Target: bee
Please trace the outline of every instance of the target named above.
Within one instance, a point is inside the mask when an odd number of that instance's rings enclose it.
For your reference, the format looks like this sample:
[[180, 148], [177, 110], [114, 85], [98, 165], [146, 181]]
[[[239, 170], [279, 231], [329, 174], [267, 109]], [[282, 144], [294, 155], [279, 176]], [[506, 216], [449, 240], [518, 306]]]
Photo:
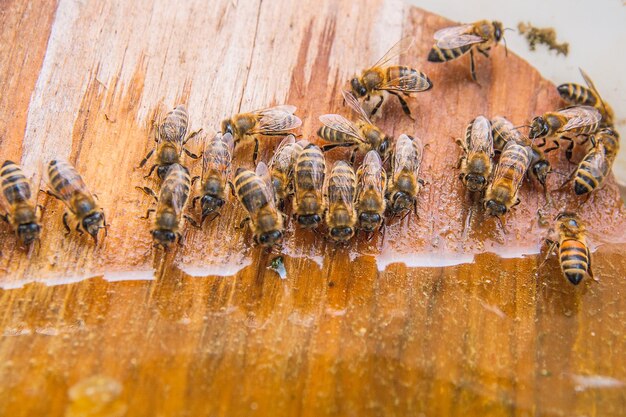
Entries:
[[196, 197], [192, 201], [192, 207], [195, 207], [196, 202], [199, 198], [201, 202], [201, 224], [210, 214], [215, 213], [213, 219], [219, 215], [219, 210], [225, 202], [226, 198], [226, 190], [229, 183], [234, 144], [232, 135], [228, 133], [224, 134], [218, 133], [208, 142], [203, 153], [203, 161], [201, 181], [201, 195]]
[[581, 135], [586, 137], [597, 130], [601, 119], [601, 113], [596, 109], [589, 106], [573, 106], [553, 112], [549, 112], [534, 118], [531, 123], [530, 136], [533, 140], [541, 137], [542, 141], [538, 146], [541, 147], [545, 146], [548, 137], [553, 137], [553, 147], [543, 150], [547, 153], [560, 147], [559, 143], [556, 139], [564, 139], [570, 143], [566, 151], [567, 160], [571, 160], [573, 150], [574, 142], [572, 138], [564, 135], [569, 134], [577, 136]]
[[297, 157], [294, 170], [294, 193], [293, 206], [294, 216], [300, 225], [306, 228], [315, 228], [321, 220], [325, 209], [323, 194], [323, 187], [325, 176], [325, 158], [323, 153], [320, 148], [312, 144], [308, 144], [304, 149]]
[[39, 207], [34, 204], [30, 183], [19, 166], [14, 162], [6, 160], [0, 168], [0, 183], [2, 187], [3, 202], [2, 206], [6, 209], [6, 213], [0, 217], [12, 227], [16, 235], [23, 246], [29, 246], [33, 241], [38, 240], [41, 232], [40, 215]]
[[465, 153], [460, 157], [458, 166], [461, 170], [460, 178], [467, 189], [472, 192], [480, 192], [486, 187], [492, 170], [492, 160], [494, 153], [491, 125], [488, 119], [483, 116], [478, 116], [466, 127], [465, 141], [457, 141]]
[[530, 147], [531, 153], [531, 160], [530, 169], [526, 172], [531, 175], [541, 184], [545, 191], [547, 191], [546, 186], [547, 176], [551, 171], [551, 164], [547, 159], [543, 150], [533, 143], [527, 138], [521, 135], [516, 129], [512, 122], [501, 116], [496, 116], [491, 121], [494, 146], [494, 151], [501, 153], [506, 143], [511, 140], [518, 142]]
[[186, 109], [183, 105], [179, 105], [172, 110], [160, 121], [156, 123], [155, 136], [156, 148], [153, 148], [140, 163], [139, 168], [143, 167], [151, 157], [156, 149], [156, 155], [157, 163], [152, 166], [146, 178], [151, 176], [156, 167], [159, 179], [163, 180], [171, 165], [181, 163], [181, 157], [183, 152], [193, 159], [199, 158], [184, 147], [189, 140], [197, 135], [199, 131], [194, 132], [186, 137], [188, 126], [188, 113]]
[[278, 106], [257, 110], [247, 113], [237, 114], [228, 119], [222, 120], [221, 127], [222, 132], [232, 134], [235, 140], [235, 147], [241, 142], [253, 139], [255, 144], [253, 155], [253, 162], [255, 165], [258, 155], [259, 141], [258, 136], [287, 136], [291, 130], [301, 127], [302, 121], [294, 114], [297, 109], [295, 106], [287, 105]]
[[269, 172], [265, 163], [261, 162], [257, 165], [256, 172], [239, 168], [236, 172], [234, 183], [238, 200], [248, 213], [249, 216], [244, 219], [238, 227], [243, 228], [246, 223], [250, 223], [250, 226], [253, 232], [255, 243], [270, 248], [276, 245], [280, 245], [282, 241], [284, 228], [283, 214], [276, 208], [274, 195]]
[[600, 131], [595, 135], [591, 137], [593, 147], [585, 156], [579, 164], [574, 174], [574, 191], [576, 195], [583, 195], [589, 193], [601, 187], [609, 174], [618, 150], [619, 150], [619, 140], [616, 134], [612, 130], [607, 128]]
[[613, 125], [614, 112], [610, 105], [602, 99], [598, 91], [590, 77], [581, 69], [579, 69], [584, 80], [588, 87], [573, 83], [568, 83], [562, 84], [557, 87], [557, 90], [562, 99], [571, 105], [578, 105], [591, 106], [595, 108], [601, 113], [603, 121], [609, 126]]
[[367, 153], [357, 173], [356, 209], [358, 217], [358, 224], [359, 228], [367, 232], [372, 232], [383, 224], [384, 214], [386, 207], [385, 195], [386, 173], [382, 165], [382, 161], [377, 152], [372, 150]]
[[326, 222], [329, 229], [329, 235], [332, 240], [343, 243], [352, 238], [355, 232], [355, 226], [357, 222], [357, 215], [354, 206], [354, 202], [356, 183], [356, 177], [351, 165], [344, 161], [338, 161], [334, 164], [326, 184], [325, 191], [326, 204], [328, 208], [326, 215]]
[[[106, 237], [106, 229], [107, 225], [103, 209], [98, 205], [94, 197], [88, 189], [82, 178], [75, 169], [69, 162], [58, 160], [50, 160], [47, 170], [49, 186], [51, 190], [46, 193], [62, 201], [77, 220], [76, 229], [81, 235], [85, 231], [92, 237], [97, 245], [98, 231], [104, 228]], [[63, 224], [66, 230], [66, 234], [70, 234], [70, 228], [67, 221], [68, 215], [67, 210], [63, 216]]]
[[572, 284], [578, 285], [585, 276], [593, 278], [591, 267], [591, 258], [590, 251], [586, 243], [586, 230], [584, 225], [574, 213], [563, 212], [556, 216], [556, 239], [546, 239], [546, 243], [550, 245], [544, 263], [557, 247], [560, 266], [563, 274]]
[[166, 173], [158, 198], [151, 189], [146, 191], [155, 198], [157, 204], [157, 208], [148, 210], [144, 219], [148, 219], [151, 213], [155, 213], [155, 218], [151, 232], [156, 247], [159, 245], [166, 249], [177, 240], [179, 244], [182, 244], [183, 237], [179, 230], [183, 217], [196, 227], [201, 227], [190, 217], [183, 214], [189, 198], [191, 183], [190, 175], [188, 169], [181, 165], [176, 163], [171, 165]]
[[488, 214], [499, 218], [504, 215], [512, 208], [517, 205], [520, 201], [517, 194], [531, 161], [531, 151], [529, 147], [515, 141], [509, 141], [505, 145], [494, 173], [493, 180], [486, 189], [484, 201], [484, 206]]
[[322, 146], [322, 150], [325, 152], [336, 147], [349, 147], [353, 148], [352, 154], [350, 160], [353, 164], [357, 150], [366, 152], [373, 149], [377, 151], [383, 159], [386, 155], [391, 139], [381, 131], [378, 127], [373, 124], [356, 98], [350, 92], [342, 91], [343, 96], [346, 102], [359, 116], [359, 120], [355, 124], [340, 115], [334, 114], [328, 114], [320, 116], [319, 119], [323, 125], [317, 132], [318, 136], [324, 140], [333, 143]]
[[351, 89], [355, 97], [360, 98], [366, 97], [369, 102], [371, 96], [379, 96], [380, 98], [378, 102], [370, 113], [370, 118], [375, 115], [383, 103], [385, 96], [385, 92], [395, 96], [401, 104], [403, 111], [407, 116], [411, 117], [411, 112], [405, 99], [401, 95], [409, 97], [411, 93], [415, 93], [428, 90], [434, 86], [426, 74], [410, 67], [404, 66], [385, 66], [389, 61], [407, 51], [413, 43], [413, 37], [407, 37], [399, 41], [393, 46], [389, 50], [382, 58], [371, 67], [362, 71], [361, 76], [355, 76], [351, 81]]
[[309, 142], [301, 141], [296, 142], [294, 135], [289, 135], [280, 143], [270, 162], [269, 167], [271, 175], [274, 192], [279, 207], [283, 207], [285, 199], [292, 193], [292, 181], [293, 173], [297, 157]]
[[469, 52], [470, 54], [470, 68], [472, 79], [477, 80], [475, 71], [474, 54], [474, 49], [488, 58], [491, 47], [496, 45], [503, 37], [504, 28], [501, 22], [495, 21], [482, 20], [471, 24], [467, 24], [444, 28], [434, 33], [435, 44], [430, 51], [428, 57], [428, 62], [446, 62], [457, 58]]
[[391, 172], [387, 185], [386, 198], [388, 201], [388, 206], [392, 213], [398, 213], [405, 210], [410, 210], [412, 206], [416, 214], [417, 212], [417, 196], [424, 183], [419, 177], [419, 171], [421, 163], [423, 151], [423, 146], [418, 138], [402, 134], [398, 138], [395, 144], [395, 150], [393, 153]]

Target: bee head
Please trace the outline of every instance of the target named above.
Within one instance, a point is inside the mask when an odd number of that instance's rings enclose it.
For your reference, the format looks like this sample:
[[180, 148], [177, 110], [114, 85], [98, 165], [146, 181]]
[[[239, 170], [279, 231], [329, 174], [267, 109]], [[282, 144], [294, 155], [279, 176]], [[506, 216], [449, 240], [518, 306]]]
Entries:
[[300, 215], [297, 219], [299, 224], [304, 227], [309, 228], [316, 227], [319, 222], [321, 221], [321, 217], [317, 214], [312, 214], [310, 215]]
[[394, 194], [392, 198], [392, 211], [397, 212], [410, 208], [414, 201], [410, 196], [410, 195], [404, 192], [400, 191]]
[[223, 134], [229, 133], [234, 136], [234, 130], [233, 123], [232, 119], [226, 119], [222, 121], [221, 125], [221, 129]]
[[548, 135], [549, 129], [549, 125], [543, 117], [539, 116], [533, 119], [530, 126], [530, 130], [529, 135], [531, 139], [534, 139]]
[[473, 174], [468, 174], [463, 177], [463, 181], [470, 192], [474, 192], [481, 191], [485, 188], [487, 182], [485, 177], [480, 174], [475, 174], [471, 173]]
[[503, 31], [503, 26], [501, 22], [497, 21], [493, 21], [492, 24], [493, 24], [494, 32], [494, 37], [496, 41], [497, 42], [498, 42], [502, 39], [504, 30]]
[[560, 222], [561, 226], [571, 230], [575, 230], [580, 228], [580, 224], [578, 222], [576, 214], [569, 212], [560, 212], [556, 217], [556, 221]]
[[24, 246], [30, 245], [33, 241], [38, 239], [40, 234], [41, 226], [36, 223], [29, 223], [25, 224], [20, 224], [17, 229], [17, 233], [19, 238]]
[[382, 219], [380, 215], [376, 213], [370, 213], [362, 212], [359, 217], [359, 221], [361, 229], [366, 230], [364, 231], [370, 232], [374, 231], [377, 226], [382, 223]]
[[271, 230], [273, 231], [266, 232], [261, 234], [258, 239], [258, 243], [263, 246], [270, 247], [282, 243], [283, 233], [279, 230]]
[[484, 206], [488, 213], [489, 214], [493, 216], [500, 217], [506, 214], [507, 210], [506, 206], [505, 205], [494, 200], [489, 200], [485, 202]]
[[150, 232], [157, 244], [159, 244], [165, 248], [167, 248], [170, 244], [174, 243], [176, 239], [176, 235], [173, 231], [165, 229], [157, 229]]
[[92, 237], [97, 244], [97, 236], [102, 224], [104, 220], [104, 215], [102, 211], [97, 211], [87, 216], [83, 219], [82, 224], [83, 229], [89, 233]]
[[379, 146], [377, 150], [380, 156], [384, 159], [389, 148], [390, 142], [390, 137], [386, 136], [385, 135]]
[[367, 94], [367, 90], [363, 84], [361, 82], [358, 77], [356, 77], [351, 80], [351, 88], [354, 95], [358, 98], [363, 97]]
[[551, 169], [550, 163], [547, 160], [543, 159], [535, 163], [532, 168], [532, 172], [539, 182], [541, 184], [545, 186], [547, 176]]
[[354, 234], [354, 230], [352, 227], [346, 226], [344, 227], [336, 227], [331, 229], [330, 231], [330, 235], [333, 240], [338, 241], [346, 241], [350, 239]]
[[206, 194], [201, 198], [202, 210], [202, 220], [211, 213], [219, 209], [224, 204], [224, 200], [218, 197]]

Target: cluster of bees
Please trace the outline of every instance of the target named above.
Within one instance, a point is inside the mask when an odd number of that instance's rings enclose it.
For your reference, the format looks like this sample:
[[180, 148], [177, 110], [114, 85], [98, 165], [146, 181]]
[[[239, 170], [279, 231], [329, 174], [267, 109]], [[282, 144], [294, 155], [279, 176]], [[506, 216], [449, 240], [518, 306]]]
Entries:
[[[235, 115], [221, 123], [221, 131], [211, 138], [201, 135], [204, 148], [201, 156], [193, 154], [184, 146], [200, 132], [187, 133], [190, 118], [184, 106], [178, 106], [154, 123], [153, 129], [156, 145], [140, 163], [143, 168], [154, 154], [155, 160], [146, 177], [155, 171], [161, 183], [158, 193], [147, 187], [136, 187], [156, 200], [156, 208], [149, 209], [145, 217], [155, 214], [151, 231], [155, 244], [166, 248], [183, 237], [180, 231], [183, 218], [196, 227], [219, 216], [230, 190], [248, 214], [239, 227], [249, 224], [256, 244], [269, 248], [281, 245], [288, 216], [283, 213], [290, 199], [292, 217], [301, 228], [313, 229], [326, 222], [328, 239], [341, 243], [347, 242], [360, 230], [371, 234], [383, 227], [385, 216], [414, 211], [423, 181], [419, 177], [423, 146], [419, 138], [402, 134], [394, 141], [372, 122], [371, 117], [379, 111], [386, 97], [396, 96], [406, 116], [412, 116], [405, 98], [434, 86], [426, 74], [408, 66], [389, 65], [389, 61], [403, 53], [411, 46], [413, 38], [405, 38], [392, 47], [379, 61], [350, 81], [351, 92], [343, 91], [344, 100], [357, 115], [353, 120], [337, 114], [322, 115], [319, 119], [322, 125], [316, 134], [325, 142], [321, 147], [306, 140], [297, 140], [292, 132], [302, 125], [294, 106], [283, 105]], [[619, 147], [619, 138], [613, 127], [613, 111], [602, 99], [588, 76], [583, 73], [587, 87], [571, 83], [558, 86], [558, 92], [571, 106], [533, 118], [528, 136], [523, 135], [512, 122], [501, 116], [490, 119], [479, 115], [467, 125], [463, 140], [458, 141], [462, 151], [459, 161], [460, 179], [469, 191], [480, 196], [485, 212], [500, 219], [520, 201], [516, 196], [525, 176], [532, 177], [546, 189], [546, 179], [552, 168], [544, 155], [567, 143], [566, 156], [571, 161], [574, 143], [589, 147], [587, 153], [571, 176], [576, 195], [589, 194], [601, 186], [609, 173]], [[107, 229], [104, 213], [78, 173], [67, 161], [53, 160], [48, 165], [49, 194], [61, 200], [75, 219], [77, 232], [87, 231], [96, 242], [100, 229]], [[434, 33], [435, 43], [428, 56], [429, 62], [447, 62], [469, 53], [471, 77], [476, 80], [474, 52], [489, 56], [489, 50], [503, 38], [504, 28], [500, 22], [483, 21], [445, 28]], [[0, 171], [7, 214], [1, 217], [12, 226], [22, 244], [29, 245], [40, 235], [40, 206], [35, 206], [29, 182], [17, 164], [6, 160]], [[589, 250], [585, 242], [584, 226], [574, 213], [563, 212], [557, 218], [556, 237], [549, 240], [549, 254], [557, 247], [564, 275], [575, 285], [591, 273]], [[240, 167], [231, 175], [233, 156], [238, 144], [254, 141], [253, 161], [257, 168], [253, 171]], [[257, 161], [260, 137], [284, 137], [268, 164]], [[338, 147], [351, 149], [350, 159], [337, 161], [327, 170], [325, 152]], [[192, 177], [183, 162], [183, 153], [194, 159], [202, 158], [202, 176]], [[200, 180], [200, 193], [190, 201], [193, 210], [200, 201], [200, 221], [185, 213], [193, 185]], [[361, 104], [373, 98], [379, 99], [368, 113]], [[366, 153], [359, 167], [354, 169], [358, 152]], [[63, 224], [70, 233], [67, 211], [63, 216]], [[389, 160], [390, 170], [384, 169]]]

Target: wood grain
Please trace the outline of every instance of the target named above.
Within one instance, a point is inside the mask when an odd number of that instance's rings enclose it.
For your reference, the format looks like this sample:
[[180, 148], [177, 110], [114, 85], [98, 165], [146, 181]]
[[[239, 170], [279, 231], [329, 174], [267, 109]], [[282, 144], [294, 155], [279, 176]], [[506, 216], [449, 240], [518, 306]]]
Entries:
[[[41, 164], [58, 156], [71, 159], [97, 194], [111, 224], [108, 236], [96, 247], [86, 238], [62, 236], [61, 204], [42, 195], [44, 231], [39, 251], [17, 248], [11, 230], [0, 224], [0, 415], [81, 415], [98, 402], [72, 386], [97, 387], [111, 403], [95, 415], [367, 415], [620, 416], [626, 408], [624, 269], [624, 210], [613, 179], [578, 210], [590, 227], [595, 272], [600, 281], [571, 286], [562, 278], [554, 257], [537, 272], [540, 243], [549, 230], [538, 223], [536, 211], [544, 202], [540, 188], [526, 183], [519, 194], [523, 203], [506, 218], [507, 233], [482, 214], [464, 191], [454, 168], [459, 152], [454, 140], [476, 114], [507, 116], [518, 125], [561, 104], [553, 86], [517, 56], [498, 47], [490, 59], [478, 58], [479, 85], [470, 81], [467, 58], [440, 65], [425, 62], [433, 32], [451, 22], [398, 1], [368, 2], [367, 8], [350, 1], [297, 2], [275, 1], [191, 1], [179, 6], [160, 1], [83, 3], [63, 0], [55, 7], [37, 8], [28, 3], [9, 3], [4, 9], [0, 53], [2, 100], [0, 115], [2, 133], [0, 158], [18, 158], [39, 184]], [[348, 248], [337, 248], [316, 234], [289, 227], [283, 251], [288, 275], [285, 281], [266, 268], [272, 255], [252, 246], [250, 233], [233, 229], [244, 215], [233, 200], [223, 207], [223, 215], [200, 231], [187, 227], [185, 246], [166, 253], [152, 250], [148, 222], [139, 219], [151, 202], [133, 187], [148, 184], [137, 164], [153, 145], [147, 130], [155, 107], [187, 103], [192, 128], [216, 129], [221, 119], [233, 113], [283, 103], [298, 105], [303, 137], [313, 140], [320, 113], [346, 113], [339, 91], [353, 74], [377, 60], [398, 38], [415, 35], [417, 45], [400, 60], [428, 73], [435, 88], [410, 100], [416, 123], [405, 117], [396, 101], [387, 103], [378, 122], [390, 135], [415, 134], [428, 144], [422, 171], [428, 184], [419, 200], [419, 215], [393, 221], [371, 241], [360, 235]], [[581, 204], [569, 189], [553, 192], [554, 205], [545, 217]], [[10, 59], [32, 43], [32, 53], [20, 68]], [[556, 151], [550, 158], [558, 172], [573, 169]], [[238, 149], [235, 165], [249, 165], [251, 148]], [[270, 138], [262, 143], [261, 158], [266, 160], [278, 142]], [[18, 107], [25, 120], [6, 125]], [[564, 179], [553, 174], [548, 187], [555, 190]], [[331, 151], [330, 160], [347, 156], [343, 150]], [[192, 171], [198, 173], [201, 165], [187, 160]], [[28, 75], [15, 82], [16, 70]]]

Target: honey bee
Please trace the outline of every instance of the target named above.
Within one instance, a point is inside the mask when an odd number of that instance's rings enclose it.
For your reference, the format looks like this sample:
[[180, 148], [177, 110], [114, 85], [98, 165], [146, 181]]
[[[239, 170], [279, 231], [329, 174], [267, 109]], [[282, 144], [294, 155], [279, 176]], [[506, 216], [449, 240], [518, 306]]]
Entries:
[[219, 216], [219, 210], [225, 202], [226, 198], [226, 189], [229, 184], [229, 180], [234, 144], [232, 135], [228, 133], [224, 134], [218, 133], [208, 142], [203, 153], [203, 163], [201, 181], [201, 195], [196, 197], [192, 201], [192, 207], [195, 207], [196, 202], [199, 198], [201, 202], [201, 225], [210, 214], [215, 213], [213, 218]]
[[6, 160], [0, 168], [0, 182], [4, 199], [0, 199], [1, 205], [5, 210], [5, 214], [0, 216], [0, 218], [9, 224], [13, 229], [16, 235], [23, 246], [29, 246], [33, 241], [38, 240], [41, 232], [40, 215], [39, 207], [34, 204], [30, 183], [19, 166], [12, 161]]
[[294, 135], [289, 135], [280, 143], [270, 162], [269, 167], [271, 175], [274, 192], [279, 207], [283, 207], [285, 199], [292, 193], [292, 179], [297, 157], [309, 142], [301, 141], [296, 142]]
[[491, 125], [488, 119], [483, 116], [478, 116], [466, 127], [465, 141], [458, 141], [464, 152], [459, 161], [458, 165], [461, 170], [460, 178], [467, 189], [472, 192], [481, 192], [487, 185], [492, 169], [492, 160], [494, 153]]
[[247, 113], [237, 114], [228, 119], [222, 120], [221, 127], [222, 132], [232, 134], [235, 140], [235, 148], [238, 143], [253, 139], [255, 144], [253, 155], [253, 164], [257, 162], [259, 143], [258, 136], [285, 136], [289, 135], [291, 130], [301, 127], [302, 121], [294, 114], [297, 109], [295, 106], [287, 105], [278, 106], [257, 110]]
[[352, 238], [355, 232], [354, 228], [357, 222], [357, 215], [354, 206], [354, 202], [356, 183], [356, 177], [351, 165], [344, 161], [337, 161], [334, 165], [329, 176], [325, 189], [325, 196], [328, 209], [326, 213], [326, 221], [329, 231], [329, 235], [331, 239], [337, 242], [345, 243]]
[[378, 127], [373, 124], [356, 98], [350, 92], [342, 91], [343, 96], [347, 104], [358, 114], [359, 119], [355, 124], [340, 115], [334, 114], [328, 114], [320, 116], [319, 119], [323, 125], [317, 132], [318, 136], [324, 140], [332, 143], [321, 147], [324, 152], [337, 147], [349, 147], [353, 148], [350, 160], [353, 163], [358, 150], [365, 152], [373, 149], [377, 151], [383, 159], [386, 155], [390, 142], [390, 138], [381, 131]]
[[574, 191], [576, 195], [583, 195], [589, 193], [601, 187], [609, 174], [613, 163], [619, 149], [619, 140], [615, 132], [607, 128], [602, 130], [590, 138], [593, 146], [579, 164], [574, 174]]
[[257, 165], [256, 172], [239, 168], [236, 172], [234, 183], [238, 200], [248, 213], [249, 216], [242, 221], [239, 228], [243, 228], [246, 223], [250, 223], [250, 227], [253, 232], [255, 243], [269, 248], [281, 244], [283, 237], [284, 227], [283, 214], [276, 208], [274, 195], [269, 172], [265, 163], [261, 162]]
[[579, 69], [584, 80], [588, 87], [583, 86], [575, 83], [567, 83], [559, 85], [557, 89], [562, 99], [571, 105], [578, 105], [591, 106], [597, 109], [601, 114], [604, 122], [610, 127], [613, 123], [614, 111], [609, 104], [603, 100], [590, 77], [581, 69]]
[[542, 141], [538, 146], [541, 147], [545, 146], [548, 137], [554, 138], [553, 147], [543, 150], [547, 153], [560, 147], [558, 139], [562, 139], [568, 141], [569, 145], [566, 151], [567, 160], [571, 160], [573, 150], [574, 142], [572, 138], [564, 135], [568, 134], [586, 137], [597, 130], [601, 119], [601, 113], [596, 109], [589, 106], [573, 106], [553, 112], [549, 112], [534, 118], [531, 123], [530, 136], [533, 140], [541, 137]]
[[484, 201], [484, 206], [488, 214], [500, 218], [520, 202], [517, 196], [518, 191], [531, 161], [531, 151], [529, 147], [514, 141], [509, 141], [505, 145], [494, 173], [493, 180], [486, 189]]
[[367, 232], [372, 232], [383, 224], [384, 214], [386, 207], [385, 195], [386, 173], [383, 168], [381, 159], [377, 152], [372, 150], [367, 153], [360, 168], [357, 173], [356, 209], [358, 217], [358, 224], [359, 228]]
[[590, 251], [587, 245], [585, 236], [586, 230], [584, 225], [574, 213], [562, 212], [556, 218], [556, 239], [546, 239], [546, 243], [550, 245], [544, 262], [557, 247], [560, 266], [563, 274], [572, 284], [577, 285], [581, 282], [584, 277], [588, 277], [593, 278], [591, 267], [591, 258]]
[[151, 176], [156, 167], [159, 179], [163, 180], [171, 165], [181, 163], [181, 157], [183, 152], [193, 159], [197, 159], [199, 157], [187, 150], [184, 146], [188, 141], [199, 133], [199, 131], [194, 132], [186, 137], [188, 126], [188, 114], [186, 109], [183, 105], [179, 105], [172, 110], [161, 120], [157, 122], [154, 130], [155, 136], [156, 148], [153, 148], [140, 163], [139, 168], [143, 167], [152, 156], [156, 149], [156, 155], [157, 163], [152, 166], [146, 178]]
[[430, 51], [428, 57], [428, 62], [446, 62], [457, 58], [469, 52], [470, 54], [470, 68], [472, 79], [477, 80], [475, 71], [474, 56], [474, 49], [488, 58], [491, 47], [496, 45], [503, 37], [504, 28], [501, 22], [495, 21], [482, 20], [474, 23], [444, 28], [434, 33], [435, 44]]
[[413, 43], [413, 37], [407, 37], [399, 41], [377, 62], [371, 67], [363, 71], [360, 76], [355, 76], [351, 81], [351, 89], [355, 97], [360, 98], [366, 97], [369, 102], [371, 96], [379, 96], [380, 98], [378, 102], [370, 113], [370, 117], [373, 117], [382, 105], [385, 97], [385, 92], [395, 96], [399, 101], [405, 114], [411, 118], [411, 112], [406, 101], [401, 95], [409, 97], [411, 93], [415, 93], [428, 90], [432, 87], [433, 84], [426, 74], [407, 66], [385, 66], [389, 61], [407, 51]]
[[506, 143], [511, 140], [516, 141], [530, 147], [531, 153], [531, 160], [530, 169], [526, 172], [531, 175], [541, 184], [545, 191], [547, 191], [546, 186], [547, 176], [551, 171], [551, 164], [547, 159], [543, 150], [529, 140], [516, 130], [515, 126], [507, 119], [501, 116], [496, 116], [491, 120], [494, 149], [498, 153], [502, 151]]
[[159, 193], [158, 199], [150, 189], [151, 195], [157, 200], [157, 208], [148, 210], [145, 217], [147, 219], [151, 213], [155, 212], [155, 218], [151, 232], [156, 247], [159, 245], [166, 249], [177, 240], [181, 245], [183, 238], [179, 230], [183, 217], [198, 228], [200, 226], [190, 217], [183, 214], [189, 198], [191, 183], [189, 172], [187, 168], [177, 163], [171, 165], [167, 172]]
[[[77, 220], [76, 231], [83, 235], [83, 230], [93, 237], [95, 243], [97, 244], [98, 233], [100, 229], [105, 229], [105, 237], [107, 232], [106, 228], [107, 226], [103, 209], [97, 204], [95, 198], [88, 189], [82, 178], [75, 169], [69, 162], [58, 160], [53, 160], [49, 162], [47, 170], [49, 186], [51, 190], [48, 194], [62, 201]], [[63, 216], [63, 224], [68, 235], [71, 231], [67, 221], [68, 215], [67, 210]]]
[[419, 177], [419, 170], [421, 163], [423, 151], [423, 146], [418, 138], [402, 134], [398, 138], [395, 144], [395, 150], [393, 153], [391, 175], [388, 179], [386, 195], [389, 209], [395, 214], [413, 208], [414, 212], [417, 213], [417, 196], [424, 183]]
[[322, 219], [325, 208], [323, 194], [323, 187], [325, 176], [325, 158], [323, 153], [320, 148], [312, 144], [308, 144], [304, 149], [297, 157], [294, 170], [294, 193], [293, 206], [294, 216], [300, 225], [306, 228], [313, 228], [317, 226]]

